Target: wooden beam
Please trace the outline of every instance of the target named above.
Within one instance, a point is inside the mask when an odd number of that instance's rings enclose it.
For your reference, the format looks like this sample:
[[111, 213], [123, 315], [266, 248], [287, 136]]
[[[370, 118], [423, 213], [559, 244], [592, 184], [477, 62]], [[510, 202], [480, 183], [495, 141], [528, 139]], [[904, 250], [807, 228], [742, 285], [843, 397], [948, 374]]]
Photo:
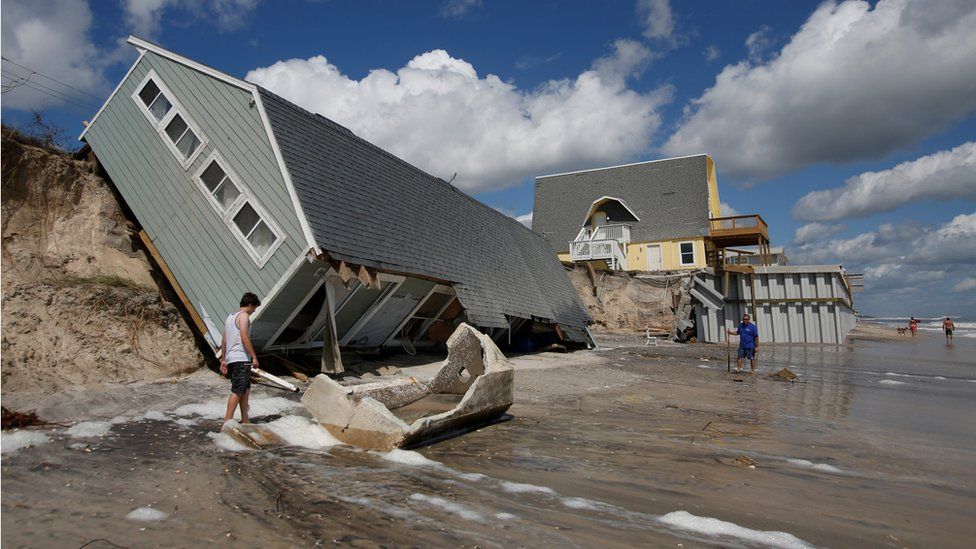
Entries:
[[354, 276], [352, 271], [349, 267], [344, 261], [340, 261], [338, 266], [336, 269], [345, 286], [348, 288], [348, 283]]
[[363, 285], [370, 289], [373, 285], [373, 280], [370, 275], [366, 267], [362, 265], [360, 265], [357, 273], [357, 277]]
[[205, 336], [209, 332], [204, 321], [182, 289], [180, 285], [144, 229], [139, 234], [140, 239], [154, 261], [160, 269], [171, 286], [179, 299], [188, 312], [194, 325], [201, 336]]

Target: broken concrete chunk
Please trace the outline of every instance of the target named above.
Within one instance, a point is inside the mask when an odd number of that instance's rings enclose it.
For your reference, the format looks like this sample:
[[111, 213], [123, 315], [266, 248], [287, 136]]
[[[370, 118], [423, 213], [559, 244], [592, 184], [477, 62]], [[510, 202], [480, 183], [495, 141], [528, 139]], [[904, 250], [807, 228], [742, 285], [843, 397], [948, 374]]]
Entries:
[[431, 380], [422, 382], [412, 378], [388, 379], [347, 387], [324, 375], [316, 376], [301, 400], [318, 422], [334, 436], [345, 443], [369, 449], [384, 450], [408, 446], [454, 431], [485, 423], [501, 416], [513, 403], [514, 369], [489, 337], [463, 322], [448, 339], [448, 357]]

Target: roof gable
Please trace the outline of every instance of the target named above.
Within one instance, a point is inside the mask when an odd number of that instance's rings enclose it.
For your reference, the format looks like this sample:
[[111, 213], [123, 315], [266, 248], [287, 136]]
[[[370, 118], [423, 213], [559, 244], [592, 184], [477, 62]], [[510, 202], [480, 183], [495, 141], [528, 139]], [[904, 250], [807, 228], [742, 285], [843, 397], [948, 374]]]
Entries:
[[536, 177], [533, 230], [548, 240], [556, 250], [565, 251], [580, 229], [580, 221], [593, 204], [607, 197], [613, 197], [626, 204], [638, 221], [631, 222], [631, 239], [636, 242], [648, 242], [708, 235], [709, 224], [707, 155], [699, 155], [547, 176]]

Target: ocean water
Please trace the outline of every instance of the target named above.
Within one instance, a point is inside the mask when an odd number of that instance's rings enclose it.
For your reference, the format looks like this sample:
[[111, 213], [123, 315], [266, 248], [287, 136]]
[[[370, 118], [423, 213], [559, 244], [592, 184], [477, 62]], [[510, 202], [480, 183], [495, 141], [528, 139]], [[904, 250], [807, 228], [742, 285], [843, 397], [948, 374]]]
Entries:
[[[948, 315], [955, 324], [954, 337], [959, 337], [976, 338], [976, 321], [970, 318], [964, 317], [955, 317]], [[936, 332], [940, 334], [943, 333], [942, 324], [946, 316], [938, 317], [915, 317], [919, 322], [919, 331], [926, 332]], [[909, 323], [910, 317], [865, 317], [864, 320], [874, 323], [890, 326], [894, 328], [901, 327], [907, 328]]]

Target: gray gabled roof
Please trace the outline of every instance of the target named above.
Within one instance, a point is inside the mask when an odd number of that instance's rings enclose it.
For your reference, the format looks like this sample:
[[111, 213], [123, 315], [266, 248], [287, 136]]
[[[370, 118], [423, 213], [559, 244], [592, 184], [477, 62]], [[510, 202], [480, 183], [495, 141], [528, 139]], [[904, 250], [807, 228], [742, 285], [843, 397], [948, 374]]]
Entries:
[[593, 201], [605, 196], [618, 197], [636, 212], [641, 221], [631, 223], [631, 240], [636, 242], [664, 240], [708, 235], [709, 223], [707, 154], [562, 174], [536, 177], [533, 219], [533, 230], [548, 240], [557, 251], [567, 251], [571, 240], [575, 239], [581, 228], [581, 223]]
[[347, 129], [319, 115], [313, 114], [260, 87], [261, 99], [303, 211], [318, 246], [336, 259], [388, 271], [451, 281], [471, 323], [485, 327], [507, 327], [506, 314], [523, 318], [538, 317], [576, 328], [584, 327], [590, 320], [551, 245], [513, 219], [477, 201], [445, 181], [432, 176], [360, 138]]

